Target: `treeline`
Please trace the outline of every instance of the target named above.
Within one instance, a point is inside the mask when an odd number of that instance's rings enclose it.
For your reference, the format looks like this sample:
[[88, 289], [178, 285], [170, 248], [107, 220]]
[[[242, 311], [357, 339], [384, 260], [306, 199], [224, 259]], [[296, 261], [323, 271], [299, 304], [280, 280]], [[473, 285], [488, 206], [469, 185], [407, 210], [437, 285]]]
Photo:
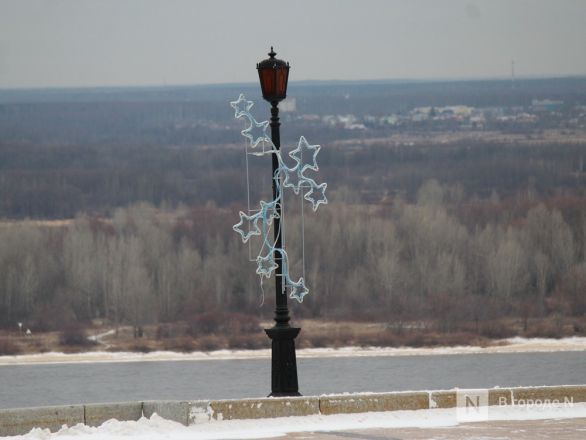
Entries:
[[[529, 331], [532, 317], [554, 316], [562, 327], [565, 318], [586, 314], [586, 197], [551, 197], [539, 202], [525, 191], [502, 199], [496, 192], [487, 198], [470, 198], [460, 187], [441, 185], [432, 180], [421, 186], [413, 203], [396, 197], [391, 205], [377, 206], [350, 203], [357, 196], [347, 189], [316, 215], [305, 218], [305, 269], [301, 260], [300, 216], [290, 203], [284, 220], [292, 273], [300, 276], [304, 270], [311, 293], [302, 305], [292, 304], [294, 317], [384, 320], [397, 329], [413, 322], [429, 322], [446, 332], [468, 324], [481, 327], [505, 316], [522, 317]], [[0, 326], [13, 329], [19, 321], [34, 331], [56, 329], [102, 317], [113, 325], [132, 325], [138, 328], [147, 324], [189, 320], [201, 313], [216, 310], [244, 312], [270, 319], [273, 307], [272, 283], [265, 281], [261, 289], [248, 249], [230, 227], [237, 219], [237, 210], [208, 206], [191, 210], [164, 212], [144, 203], [116, 210], [110, 218], [83, 215], [66, 224], [22, 222], [3, 225], [0, 229]]]
[[[110, 217], [117, 208], [144, 201], [156, 206], [203, 205], [210, 202], [223, 207], [244, 203], [246, 182], [244, 149], [238, 127], [234, 127], [235, 146], [105, 145], [57, 146], [0, 144], [0, 218], [20, 219], [25, 218], [50, 219], [72, 218], [81, 211]], [[432, 139], [428, 144], [403, 146], [350, 144], [333, 146], [321, 140], [321, 134], [317, 132], [312, 135], [305, 133], [309, 140], [323, 143], [319, 156], [320, 172], [332, 192], [344, 186], [353, 188], [364, 203], [388, 203], [397, 193], [409, 201], [413, 201], [421, 184], [431, 178], [451, 184], [461, 184], [470, 196], [488, 197], [494, 189], [501, 195], [512, 195], [519, 191], [533, 191], [536, 197], [549, 197], [560, 192], [584, 195], [584, 162], [586, 154], [584, 144], [565, 144], [529, 145], [501, 142], [462, 142], [438, 145]], [[266, 177], [263, 187], [270, 188], [270, 163], [251, 156], [250, 175]], [[296, 144], [283, 139], [285, 154]], [[296, 139], [291, 130], [286, 139]]]
[[[225, 271], [227, 267], [240, 284], [246, 277], [246, 271], [226, 259], [246, 258], [244, 252], [235, 243], [229, 244], [221, 237], [212, 235], [208, 237], [192, 220], [188, 222], [197, 233], [197, 237], [188, 234], [183, 227], [187, 220], [168, 221], [149, 204], [139, 204], [115, 212], [111, 219], [82, 216], [64, 225], [38, 224], [27, 222], [6, 225], [0, 229], [2, 244], [0, 262], [2, 281], [0, 297], [0, 324], [5, 327], [13, 327], [17, 319], [40, 331], [64, 328], [96, 318], [104, 318], [113, 325], [131, 324], [137, 327], [147, 323], [175, 321], [191, 313], [205, 311], [222, 304], [231, 309], [237, 309], [254, 290], [242, 288], [242, 298], [235, 297]], [[197, 220], [200, 215], [216, 222], [223, 214], [213, 210], [202, 209], [190, 213]]]

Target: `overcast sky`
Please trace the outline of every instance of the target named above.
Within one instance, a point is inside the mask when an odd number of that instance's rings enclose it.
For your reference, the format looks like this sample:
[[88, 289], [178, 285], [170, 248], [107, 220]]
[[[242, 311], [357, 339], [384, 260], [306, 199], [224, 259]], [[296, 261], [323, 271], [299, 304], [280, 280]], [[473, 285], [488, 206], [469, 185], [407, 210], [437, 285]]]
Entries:
[[586, 0], [238, 0], [0, 0], [0, 88], [24, 87], [195, 84], [257, 81], [255, 63], [265, 57], [272, 44], [280, 57], [292, 63], [291, 80], [435, 78], [490, 77], [510, 75], [512, 59], [518, 75], [586, 75]]

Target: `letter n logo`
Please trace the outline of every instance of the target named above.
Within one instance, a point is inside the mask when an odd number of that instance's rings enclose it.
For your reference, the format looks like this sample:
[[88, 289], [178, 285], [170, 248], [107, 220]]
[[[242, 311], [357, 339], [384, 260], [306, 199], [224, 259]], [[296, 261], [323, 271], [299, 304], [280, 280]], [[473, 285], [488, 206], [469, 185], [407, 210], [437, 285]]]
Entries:
[[488, 390], [456, 390], [456, 400], [457, 420], [461, 422], [486, 421], [488, 420]]

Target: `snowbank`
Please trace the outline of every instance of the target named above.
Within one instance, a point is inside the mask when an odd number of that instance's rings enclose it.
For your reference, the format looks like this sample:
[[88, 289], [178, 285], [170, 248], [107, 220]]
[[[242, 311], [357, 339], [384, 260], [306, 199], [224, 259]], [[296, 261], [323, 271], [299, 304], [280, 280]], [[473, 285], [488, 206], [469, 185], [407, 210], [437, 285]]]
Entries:
[[[401, 411], [342, 415], [295, 417], [255, 420], [224, 421], [186, 427], [178, 423], [163, 419], [155, 414], [149, 419], [143, 418], [135, 422], [122, 422], [111, 420], [96, 428], [89, 427], [81, 424], [70, 428], [62, 428], [59, 432], [52, 434], [47, 430], [35, 429], [23, 436], [11, 437], [11, 439], [28, 440], [72, 439], [81, 440], [112, 440], [132, 438], [138, 440], [157, 440], [161, 439], [188, 440], [271, 438], [283, 436], [288, 433], [315, 431], [333, 431], [376, 428], [403, 428], [412, 427], [427, 428], [453, 426], [458, 425], [455, 409], [451, 408], [413, 411]], [[497, 421], [506, 420], [533, 420], [579, 418], [586, 418], [586, 403], [577, 403], [570, 407], [490, 407], [488, 414], [489, 420]]]

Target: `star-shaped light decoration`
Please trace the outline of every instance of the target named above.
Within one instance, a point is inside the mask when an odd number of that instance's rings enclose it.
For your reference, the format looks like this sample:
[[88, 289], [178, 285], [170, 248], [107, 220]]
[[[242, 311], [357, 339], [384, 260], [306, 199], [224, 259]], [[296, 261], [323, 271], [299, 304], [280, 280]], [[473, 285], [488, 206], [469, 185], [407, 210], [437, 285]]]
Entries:
[[[251, 236], [258, 235], [262, 235], [259, 226], [258, 227], [259, 216], [257, 215], [250, 216], [241, 211], [240, 212], [240, 222], [234, 225], [233, 228], [234, 231], [241, 235], [242, 240], [245, 244], [249, 240]], [[248, 228], [242, 229], [245, 223], [248, 224]]]
[[[325, 194], [327, 183], [318, 184], [310, 177], [303, 175], [308, 170], [318, 171], [318, 167], [316, 157], [321, 147], [317, 145], [310, 145], [304, 137], [300, 137], [297, 147], [288, 154], [296, 162], [293, 167], [288, 167], [282, 157], [281, 152], [274, 147], [271, 138], [267, 135], [268, 121], [257, 122], [250, 112], [253, 102], [247, 101], [242, 93], [237, 100], [230, 103], [234, 109], [236, 118], [244, 117], [248, 123], [248, 128], [241, 132], [243, 136], [247, 138], [252, 148], [257, 147], [259, 143], [263, 142], [263, 148], [252, 151], [246, 150], [246, 154], [261, 156], [270, 153], [279, 164], [273, 176], [274, 188], [273, 198], [269, 201], [260, 200], [260, 209], [253, 211], [255, 215], [250, 215], [240, 212], [240, 222], [232, 227], [245, 243], [254, 235], [260, 235], [262, 239], [262, 246], [256, 258], [257, 265], [256, 272], [260, 277], [270, 278], [273, 272], [279, 267], [275, 261], [274, 254], [279, 253], [281, 260], [282, 278], [285, 285], [289, 290], [289, 296], [301, 303], [309, 291], [302, 276], [297, 282], [292, 280], [289, 271], [289, 258], [284, 246], [276, 247], [276, 240], [272, 240], [270, 236], [273, 219], [278, 218], [277, 207], [283, 202], [284, 194], [284, 188], [291, 188], [296, 195], [303, 193], [303, 198], [312, 203], [313, 211], [317, 210], [320, 204], [328, 204]], [[269, 145], [269, 149], [265, 151], [265, 142]], [[279, 235], [285, 231], [279, 230]]]
[[278, 267], [273, 258], [271, 251], [266, 257], [258, 256], [256, 260], [257, 262], [257, 266], [256, 273], [259, 275], [264, 276], [269, 279], [272, 273]]
[[239, 118], [248, 114], [254, 103], [251, 101], [246, 100], [244, 94], [240, 94], [238, 100], [230, 102], [230, 104], [235, 110], [235, 118]]
[[297, 147], [288, 154], [298, 163], [299, 171], [301, 175], [308, 169], [315, 171], [319, 170], [317, 163], [316, 157], [321, 147], [320, 145], [310, 145], [307, 141], [304, 136], [301, 136]]
[[295, 283], [291, 282], [289, 286], [291, 289], [290, 294], [290, 298], [295, 298], [298, 302], [302, 302], [305, 295], [306, 295], [310, 292], [309, 291], [305, 285], [305, 282], [303, 277], [302, 277], [297, 281], [299, 282]]
[[282, 173], [284, 176], [283, 187], [289, 187], [293, 190], [296, 195], [298, 195], [300, 191], [301, 185], [303, 181], [300, 177], [298, 168], [297, 167], [290, 169], [286, 167], [282, 167]]
[[246, 129], [241, 131], [242, 135], [249, 139], [251, 148], [255, 148], [258, 144], [264, 141], [268, 142], [272, 142], [266, 131], [269, 124], [269, 121], [257, 122], [254, 118], [250, 118], [251, 125]]
[[311, 189], [304, 196], [304, 198], [312, 203], [313, 212], [317, 211], [320, 204], [327, 204], [327, 199], [325, 195], [325, 191], [327, 187], [327, 183], [323, 183], [319, 185], [316, 184], [311, 186]]

